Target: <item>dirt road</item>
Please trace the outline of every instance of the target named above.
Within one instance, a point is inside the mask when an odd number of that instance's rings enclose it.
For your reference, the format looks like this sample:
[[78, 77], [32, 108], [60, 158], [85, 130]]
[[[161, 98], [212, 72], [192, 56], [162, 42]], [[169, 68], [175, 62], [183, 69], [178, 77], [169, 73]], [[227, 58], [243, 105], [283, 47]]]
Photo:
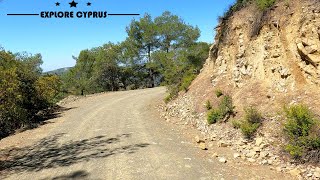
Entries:
[[200, 150], [192, 140], [182, 133], [180, 129], [160, 119], [155, 106], [165, 95], [165, 88], [155, 88], [142, 90], [99, 94], [65, 105], [70, 109], [62, 113], [60, 117], [50, 120], [47, 124], [35, 129], [24, 132], [11, 136], [0, 141], [0, 161], [1, 179], [33, 180], [38, 179], [147, 179], [245, 179], [251, 178], [286, 179], [283, 175], [271, 170], [267, 167], [248, 167], [230, 163], [222, 164], [217, 159], [210, 157], [208, 152]]

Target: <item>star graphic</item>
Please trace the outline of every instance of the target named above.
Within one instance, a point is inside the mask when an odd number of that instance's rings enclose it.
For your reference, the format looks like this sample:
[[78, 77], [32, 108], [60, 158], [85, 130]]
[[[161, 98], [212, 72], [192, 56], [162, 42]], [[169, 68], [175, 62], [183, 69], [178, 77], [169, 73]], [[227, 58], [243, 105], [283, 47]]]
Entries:
[[91, 2], [89, 2], [88, 1], [87, 6], [91, 6]]
[[58, 2], [54, 3], [57, 5], [55, 6], [60, 6], [60, 3]]
[[77, 4], [74, 0], [70, 3], [68, 4], [70, 4], [70, 8], [73, 7], [77, 7], [78, 2]]

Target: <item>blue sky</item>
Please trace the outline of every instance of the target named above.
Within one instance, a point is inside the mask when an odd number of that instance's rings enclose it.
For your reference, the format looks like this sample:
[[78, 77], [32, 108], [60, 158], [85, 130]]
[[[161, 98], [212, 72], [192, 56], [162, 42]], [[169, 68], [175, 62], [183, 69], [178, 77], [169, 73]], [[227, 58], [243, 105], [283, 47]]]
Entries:
[[[110, 16], [105, 19], [43, 19], [38, 16], [7, 16], [8, 13], [39, 13], [42, 11], [108, 11], [108, 13], [138, 13], [142, 15], [148, 13], [155, 17], [160, 15], [167, 10], [181, 17], [186, 23], [199, 27], [201, 31], [201, 36], [199, 40], [212, 43], [214, 34], [213, 29], [217, 24], [217, 17], [223, 13], [234, 0], [227, 0], [223, 1], [215, 0], [204, 0], [200, 1], [194, 0], [100, 0], [74, 0], [79, 3], [76, 8], [70, 8], [69, 3], [73, 0], [0, 0], [0, 22], [1, 26], [0, 31], [0, 45], [6, 49], [15, 52], [26, 51], [30, 53], [41, 53], [44, 61], [42, 68], [46, 71], [64, 67], [74, 66], [75, 62], [71, 56], [77, 56], [81, 50], [99, 46], [107, 42], [122, 42], [126, 37], [125, 29], [130, 23], [133, 18], [138, 19], [139, 17], [126, 16], [122, 17], [118, 16]], [[92, 2], [91, 8], [86, 6], [86, 2]], [[55, 2], [61, 2], [60, 7], [55, 6]]]

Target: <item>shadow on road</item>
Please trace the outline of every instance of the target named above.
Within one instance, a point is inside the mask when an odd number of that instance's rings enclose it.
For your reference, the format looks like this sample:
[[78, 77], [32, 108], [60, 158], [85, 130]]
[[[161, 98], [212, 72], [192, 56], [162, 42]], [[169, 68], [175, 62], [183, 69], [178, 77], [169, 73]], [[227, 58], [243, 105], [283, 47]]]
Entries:
[[124, 153], [129, 154], [134, 153], [142, 148], [147, 148], [150, 144], [146, 143], [134, 144], [126, 146], [116, 146], [116, 144], [131, 136], [130, 134], [123, 134], [113, 137], [99, 136], [87, 139], [75, 141], [72, 141], [62, 144], [58, 140], [66, 134], [58, 134], [43, 139], [34, 145], [22, 148], [14, 148], [2, 150], [0, 152], [0, 175], [11, 175], [9, 174], [31, 171], [37, 172], [46, 169], [60, 167], [65, 167], [77, 163], [89, 161], [93, 159], [104, 158], [115, 155]]
[[81, 171], [83, 170], [79, 171], [76, 171], [67, 175], [58, 176], [51, 178], [45, 178], [42, 180], [49, 180], [47, 179], [56, 180], [70, 180], [81, 179], [79, 180], [84, 179], [88, 179], [89, 175], [89, 173], [85, 171]]

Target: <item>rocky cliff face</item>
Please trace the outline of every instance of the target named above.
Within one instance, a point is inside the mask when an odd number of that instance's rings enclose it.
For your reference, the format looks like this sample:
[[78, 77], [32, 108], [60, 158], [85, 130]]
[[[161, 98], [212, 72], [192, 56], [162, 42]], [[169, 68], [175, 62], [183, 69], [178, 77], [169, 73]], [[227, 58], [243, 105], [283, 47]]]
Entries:
[[320, 80], [320, 2], [315, 0], [311, 1], [303, 1], [294, 1], [288, 4], [284, 1], [275, 5], [272, 9], [268, 10], [263, 13], [253, 7], [245, 8], [234, 14], [228, 21], [228, 23], [223, 30], [219, 25], [217, 29], [218, 34], [223, 34], [223, 40], [216, 39], [216, 44], [212, 50], [217, 47], [217, 58], [212, 53], [208, 63], [214, 65], [213, 72], [218, 79], [212, 79], [217, 82], [223, 75], [227, 75], [228, 80], [232, 83], [235, 88], [241, 88], [250, 80], [257, 80], [261, 81], [272, 89], [283, 92], [294, 90], [301, 85], [310, 84], [319, 86]]
[[[299, 103], [305, 104], [320, 116], [320, 0], [296, 0], [288, 1], [284, 0], [278, 2], [271, 8], [263, 12], [253, 4], [249, 5], [234, 13], [220, 24], [216, 29], [217, 35], [209, 53], [209, 57], [200, 74], [193, 82], [187, 92], [181, 93], [177, 99], [167, 104], [166, 111], [163, 115], [168, 121], [173, 121], [179, 124], [190, 125], [197, 128], [209, 139], [215, 138], [235, 144], [234, 149], [239, 150], [238, 141], [241, 145], [242, 134], [233, 129], [230, 120], [226, 123], [216, 124], [209, 126], [206, 121], [206, 111], [204, 104], [208, 100], [215, 106], [219, 101], [213, 92], [218, 89], [232, 96], [237, 113], [234, 119], [242, 118], [243, 107], [255, 106], [263, 113], [266, 118], [263, 126], [259, 131], [257, 136], [262, 137], [267, 141], [263, 143], [274, 145], [260, 151], [278, 155], [281, 151], [282, 132], [281, 125], [283, 118], [277, 114], [285, 105]], [[272, 159], [275, 165], [285, 164], [286, 161], [278, 157], [258, 157], [261, 162]], [[244, 146], [245, 149], [253, 148]]]
[[215, 44], [211, 47], [210, 56], [198, 78], [191, 85], [188, 92], [180, 96], [187, 96], [194, 99], [194, 109], [198, 112], [204, 112], [203, 103], [209, 99], [214, 99], [213, 95], [214, 89], [220, 89], [229, 93], [233, 98], [239, 110], [244, 106], [253, 105], [261, 106], [262, 109], [268, 109], [271, 105], [275, 110], [284, 104], [290, 103], [301, 102], [314, 107], [319, 104], [320, 99], [318, 95], [320, 91], [320, 0], [297, 0], [295, 1], [281, 1], [271, 8], [263, 12], [253, 5], [250, 5], [236, 12], [224, 22], [219, 25], [216, 29], [217, 33], [215, 40]]

